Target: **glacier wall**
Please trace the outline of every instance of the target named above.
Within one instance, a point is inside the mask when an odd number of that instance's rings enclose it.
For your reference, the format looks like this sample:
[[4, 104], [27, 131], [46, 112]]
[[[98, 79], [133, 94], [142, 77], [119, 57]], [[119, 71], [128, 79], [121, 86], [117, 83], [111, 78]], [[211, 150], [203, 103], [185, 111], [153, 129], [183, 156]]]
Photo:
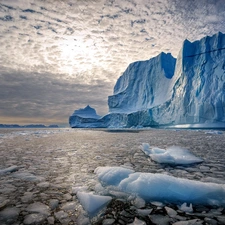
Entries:
[[108, 97], [109, 112], [113, 113], [117, 112], [126, 113], [134, 112], [147, 109], [163, 103], [171, 97], [172, 92], [172, 88], [170, 84], [170, 79], [172, 79], [174, 72], [176, 60], [170, 53], [166, 54], [162, 53], [157, 56], [149, 60], [145, 61], [140, 61], [130, 64], [126, 70], [123, 74], [118, 80], [114, 88], [114, 94]]
[[[225, 34], [219, 33], [209, 37], [207, 36], [200, 40], [192, 43], [186, 40], [184, 42], [183, 46], [177, 59], [177, 66], [174, 75], [177, 79], [173, 89], [173, 94], [168, 108], [166, 113], [162, 111], [162, 116], [167, 117], [168, 123], [179, 124], [212, 123], [225, 122]], [[161, 123], [159, 118], [159, 122]]]

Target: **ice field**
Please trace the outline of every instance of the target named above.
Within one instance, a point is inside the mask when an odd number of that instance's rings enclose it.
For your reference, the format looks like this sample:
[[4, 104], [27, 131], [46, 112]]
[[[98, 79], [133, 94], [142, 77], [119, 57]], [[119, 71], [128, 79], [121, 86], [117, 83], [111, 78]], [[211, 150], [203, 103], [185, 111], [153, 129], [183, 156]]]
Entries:
[[172, 224], [177, 225], [182, 224], [225, 224], [225, 132], [209, 130], [165, 130], [161, 129], [137, 130], [106, 132], [107, 130], [61, 129], [0, 129], [0, 224], [120, 224]]

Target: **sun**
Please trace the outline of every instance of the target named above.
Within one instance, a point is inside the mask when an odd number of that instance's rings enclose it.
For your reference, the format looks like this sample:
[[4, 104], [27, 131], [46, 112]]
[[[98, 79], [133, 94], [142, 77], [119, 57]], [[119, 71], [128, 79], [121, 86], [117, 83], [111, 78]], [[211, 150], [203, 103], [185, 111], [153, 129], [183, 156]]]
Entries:
[[92, 39], [85, 40], [81, 38], [67, 38], [60, 42], [59, 46], [60, 52], [60, 64], [61, 62], [60, 68], [61, 72], [66, 73], [71, 75], [74, 73], [80, 73], [89, 70], [99, 62], [100, 61], [96, 60], [96, 56], [98, 53], [99, 49], [96, 49], [94, 42]]

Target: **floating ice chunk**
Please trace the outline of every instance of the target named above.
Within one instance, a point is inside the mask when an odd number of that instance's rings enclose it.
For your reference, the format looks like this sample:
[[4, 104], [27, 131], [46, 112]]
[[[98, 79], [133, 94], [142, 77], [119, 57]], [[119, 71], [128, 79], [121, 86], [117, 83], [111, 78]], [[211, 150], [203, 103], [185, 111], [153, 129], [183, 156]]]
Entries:
[[114, 224], [115, 220], [116, 219], [111, 218], [113, 219], [107, 219], [103, 220], [102, 225], [110, 225]]
[[19, 217], [20, 210], [18, 208], [14, 207], [9, 207], [7, 208], [6, 208], [1, 211], [0, 212], [0, 222], [3, 222], [3, 224], [12, 224], [15, 220], [16, 222], [18, 215]]
[[79, 192], [78, 191], [77, 196], [81, 204], [85, 210], [89, 215], [91, 217], [95, 216], [98, 212], [106, 206], [112, 199], [111, 197], [107, 196], [101, 196], [92, 194], [92, 193]]
[[179, 221], [172, 224], [174, 225], [201, 225], [203, 222], [198, 219], [191, 219], [193, 220]]
[[189, 213], [193, 212], [193, 208], [191, 202], [189, 206], [188, 207], [187, 203], [183, 203], [180, 207], [179, 205], [179, 209], [185, 212], [189, 212]]
[[125, 168], [119, 167], [113, 167], [113, 170], [112, 167], [99, 167], [95, 169], [95, 172], [98, 176], [102, 183], [106, 183], [108, 185], [116, 185], [120, 183], [123, 179], [128, 177], [129, 175], [130, 174], [134, 172], [133, 170]]
[[50, 215], [49, 207], [46, 205], [40, 202], [36, 202], [34, 203], [33, 203], [29, 205], [28, 206], [26, 209], [28, 212], [37, 213], [38, 213], [48, 216]]
[[38, 183], [37, 186], [41, 188], [47, 188], [51, 185], [50, 184], [49, 182], [40, 182], [42, 183]]
[[73, 195], [77, 194], [78, 191], [84, 191], [88, 190], [88, 186], [82, 186], [80, 187], [72, 187], [71, 194]]
[[56, 209], [57, 208], [59, 204], [59, 200], [57, 199], [51, 199], [49, 202], [49, 206], [51, 209], [52, 210]]
[[[138, 196], [142, 198], [146, 201], [155, 201], [177, 203], [179, 204], [185, 202], [187, 203], [211, 205], [225, 205], [225, 184], [206, 183], [198, 181], [180, 178], [178, 178], [164, 174], [141, 173], [137, 173], [131, 172], [128, 177], [123, 179], [119, 184], [115, 185], [118, 190]], [[113, 178], [119, 176], [123, 172], [116, 167], [110, 167], [112, 168], [107, 167], [107, 170], [101, 169], [101, 176], [98, 177], [100, 181], [109, 186], [113, 184], [113, 180], [109, 180]], [[105, 170], [106, 176], [110, 171], [114, 176], [105, 179], [104, 172]], [[103, 182], [101, 179], [104, 178]]]
[[133, 222], [134, 223], [129, 223], [129, 225], [146, 225], [145, 221], [143, 221], [139, 219], [138, 219], [136, 216]]
[[10, 167], [0, 170], [0, 175], [10, 172], [11, 173], [19, 170], [19, 167], [17, 166], [10, 166]]
[[135, 207], [140, 209], [141, 208], [145, 207], [145, 200], [139, 197], [136, 197], [133, 202], [133, 204]]
[[66, 212], [62, 211], [59, 211], [54, 213], [55, 217], [59, 220], [61, 224], [69, 224], [70, 221], [69, 216]]
[[14, 172], [13, 177], [18, 178], [22, 180], [34, 182], [40, 182], [45, 180], [45, 178], [39, 176], [35, 176], [35, 175], [28, 172], [23, 172], [19, 173], [15, 173]]
[[53, 225], [55, 224], [55, 218], [52, 216], [51, 216], [47, 218], [48, 224]]
[[195, 156], [191, 153], [187, 149], [176, 146], [173, 146], [166, 149], [162, 149], [155, 147], [150, 148], [149, 144], [145, 143], [143, 143], [141, 147], [141, 149], [146, 155], [150, 156], [152, 160], [157, 162], [159, 163], [163, 163], [179, 165], [186, 164], [201, 163], [203, 160], [200, 158]]
[[154, 215], [150, 215], [149, 217], [152, 223], [154, 224], [163, 225], [167, 225], [171, 223], [171, 218], [167, 217], [169, 216], [157, 214], [152, 214]]
[[46, 220], [46, 215], [41, 214], [37, 213], [33, 213], [28, 215], [27, 215], [24, 220], [23, 223], [23, 224], [27, 225], [34, 224], [39, 224], [43, 222], [44, 222], [45, 218]]
[[165, 207], [165, 209], [167, 213], [170, 217], [175, 217], [177, 214], [177, 212], [173, 209], [169, 207]]
[[153, 210], [154, 209], [137, 209], [138, 214], [142, 216], [146, 216], [150, 214]]
[[223, 132], [221, 131], [207, 131], [209, 132], [205, 132], [205, 134], [223, 134]]
[[24, 196], [21, 197], [21, 201], [24, 203], [28, 203], [32, 201], [33, 199], [33, 193], [31, 192], [26, 192], [25, 191]]
[[76, 203], [74, 202], [69, 202], [65, 203], [62, 207], [63, 210], [68, 212], [72, 212], [75, 211], [76, 207]]

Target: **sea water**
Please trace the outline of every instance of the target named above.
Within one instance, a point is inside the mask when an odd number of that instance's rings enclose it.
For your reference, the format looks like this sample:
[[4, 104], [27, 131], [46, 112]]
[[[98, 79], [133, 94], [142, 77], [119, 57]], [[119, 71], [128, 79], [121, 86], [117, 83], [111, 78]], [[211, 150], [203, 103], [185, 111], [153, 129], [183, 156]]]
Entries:
[[[200, 181], [203, 182], [211, 182], [222, 185], [225, 184], [225, 167], [224, 163], [225, 155], [225, 132], [221, 131], [207, 130], [152, 129], [142, 130], [116, 130], [109, 132], [103, 129], [90, 130], [84, 129], [75, 129], [64, 128], [60, 129], [0, 129], [0, 218], [1, 224], [10, 224], [22, 222], [25, 224], [30, 224], [34, 223], [49, 224], [59, 223], [64, 224], [87, 224], [92, 223], [89, 217], [85, 212], [77, 196], [77, 192], [84, 192], [101, 195], [109, 194], [99, 182], [97, 176], [94, 172], [97, 167], [123, 167], [137, 172], [158, 174], [157, 173], [169, 175], [174, 177]], [[170, 165], [157, 163], [141, 151], [140, 146], [144, 143], [149, 143], [150, 146], [154, 146], [162, 149], [166, 149], [171, 146], [178, 146], [187, 149], [197, 157], [201, 158], [204, 162], [191, 165]], [[128, 201], [130, 196], [126, 193], [122, 193], [117, 190], [111, 190], [111, 197], [123, 199], [123, 201]], [[220, 209], [220, 216], [223, 216], [223, 209]], [[113, 219], [110, 217], [111, 221], [113, 225]]]

